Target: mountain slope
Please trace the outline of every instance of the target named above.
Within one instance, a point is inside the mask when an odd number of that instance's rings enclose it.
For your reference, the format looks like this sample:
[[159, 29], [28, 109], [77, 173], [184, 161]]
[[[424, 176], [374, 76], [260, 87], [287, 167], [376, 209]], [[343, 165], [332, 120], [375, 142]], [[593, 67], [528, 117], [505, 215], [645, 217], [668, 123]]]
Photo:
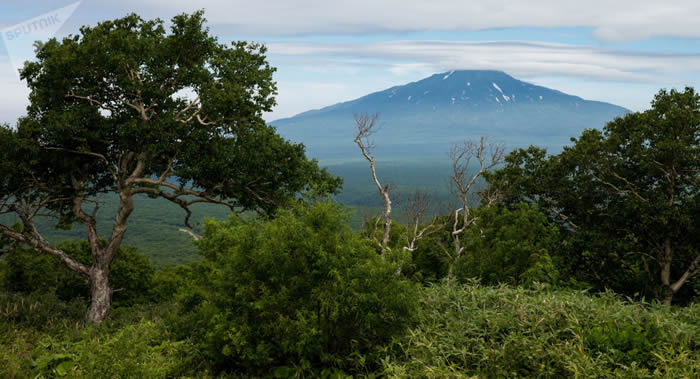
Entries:
[[353, 113], [379, 113], [381, 130], [375, 136], [377, 157], [427, 156], [444, 155], [452, 143], [485, 135], [513, 147], [534, 144], [558, 150], [572, 137], [577, 136], [586, 128], [601, 128], [607, 122], [628, 112], [625, 108], [602, 102], [592, 101], [521, 81], [499, 71], [485, 71], [465, 70], [432, 75], [425, 79], [373, 93], [357, 99], [302, 113], [292, 117], [271, 122], [285, 138], [306, 144], [310, 156], [322, 159], [355, 158], [359, 154], [353, 142], [354, 130]]

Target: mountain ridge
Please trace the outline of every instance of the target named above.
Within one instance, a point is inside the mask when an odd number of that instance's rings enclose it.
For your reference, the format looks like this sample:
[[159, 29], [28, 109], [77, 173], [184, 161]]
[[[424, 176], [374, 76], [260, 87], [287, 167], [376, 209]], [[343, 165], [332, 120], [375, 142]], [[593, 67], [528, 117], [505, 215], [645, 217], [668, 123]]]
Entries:
[[376, 135], [377, 153], [387, 155], [434, 155], [448, 150], [450, 144], [465, 138], [473, 138], [483, 135], [490, 135], [512, 147], [536, 144], [556, 150], [587, 128], [600, 128], [607, 122], [630, 111], [625, 108], [599, 101], [588, 100], [553, 89], [521, 81], [501, 71], [485, 70], [457, 70], [435, 74], [420, 80], [382, 90], [351, 100], [308, 111], [271, 122], [283, 136], [297, 142], [305, 143], [312, 157], [325, 158], [353, 157], [357, 154], [353, 142], [353, 114], [379, 112], [383, 130]]

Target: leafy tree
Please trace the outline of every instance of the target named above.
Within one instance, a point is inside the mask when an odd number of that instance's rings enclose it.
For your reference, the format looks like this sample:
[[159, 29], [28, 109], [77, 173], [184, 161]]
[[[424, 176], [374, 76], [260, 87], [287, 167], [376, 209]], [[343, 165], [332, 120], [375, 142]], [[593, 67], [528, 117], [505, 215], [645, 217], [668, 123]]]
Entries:
[[[529, 201], [536, 203], [571, 236], [572, 256], [572, 269], [586, 272], [590, 280], [618, 290], [653, 295], [668, 305], [683, 289], [693, 292], [693, 285], [685, 286], [697, 275], [700, 261], [700, 141], [700, 97], [691, 87], [682, 92], [661, 90], [655, 97], [650, 110], [626, 115], [607, 124], [603, 131], [587, 130], [559, 155], [548, 156], [544, 150], [534, 147], [513, 152], [507, 158], [505, 167], [488, 177], [489, 182], [502, 191], [509, 202]], [[686, 293], [682, 297], [687, 299], [692, 293]]]
[[197, 275], [200, 289], [185, 295], [181, 303], [194, 311], [190, 317], [183, 316], [187, 334], [198, 336], [209, 355], [220, 369], [247, 371], [247, 375], [264, 375], [274, 368], [278, 375], [291, 376], [295, 370], [307, 371], [324, 367], [333, 367], [347, 370], [377, 358], [375, 348], [389, 342], [393, 336], [402, 331], [417, 307], [417, 286], [396, 273], [397, 265], [381, 258], [373, 241], [355, 234], [348, 225], [348, 215], [337, 204], [321, 202], [308, 206], [298, 206], [291, 210], [282, 210], [272, 221], [232, 219], [228, 222], [211, 221], [206, 224], [203, 237], [197, 244], [204, 259]]
[[[3, 276], [0, 286], [9, 291], [29, 293], [38, 292], [52, 292], [61, 300], [68, 301], [79, 297], [88, 298], [90, 293], [89, 284], [84, 277], [66, 267], [60, 260], [53, 256], [30, 249], [17, 248], [7, 255]], [[112, 264], [110, 273], [111, 285], [115, 288], [113, 302], [117, 306], [131, 305], [151, 300], [152, 281], [155, 271], [148, 257], [137, 252], [135, 248], [122, 245]], [[82, 264], [89, 265], [91, 260], [91, 249], [88, 241], [65, 241], [55, 246]], [[101, 240], [103, 247], [107, 241]]]
[[474, 215], [478, 220], [476, 226], [465, 231], [465, 253], [457, 264], [456, 274], [459, 279], [478, 278], [485, 284], [507, 283], [516, 285], [536, 282], [549, 283], [556, 283], [559, 275], [558, 270], [551, 253], [559, 247], [558, 228], [554, 225], [549, 223], [545, 216], [536, 207], [521, 202], [511, 209], [494, 205], [477, 208]]
[[[160, 20], [146, 21], [133, 14], [117, 20], [103, 22], [94, 27], [82, 27], [79, 34], [47, 41], [37, 52], [37, 60], [26, 65], [21, 74], [31, 90], [27, 116], [19, 121], [16, 129], [0, 126], [0, 213], [15, 213], [23, 225], [19, 231], [0, 224], [0, 233], [37, 250], [57, 257], [72, 270], [89, 279], [91, 301], [87, 315], [89, 322], [98, 323], [107, 318], [112, 300], [112, 286], [109, 279], [110, 267], [118, 252], [134, 207], [134, 197], [140, 195], [165, 198], [183, 208], [186, 214], [185, 224], [189, 225], [190, 205], [198, 203], [222, 204], [237, 212], [248, 210], [269, 214], [288, 202], [300, 191], [314, 187], [333, 192], [339, 186], [338, 181], [305, 157], [303, 145], [289, 144], [261, 119], [262, 112], [272, 110], [276, 89], [272, 77], [274, 70], [266, 61], [264, 46], [237, 41], [226, 47], [209, 34], [202, 13], [174, 16], [169, 34]], [[92, 257], [90, 264], [82, 263], [45, 239], [36, 227], [35, 219], [44, 216], [54, 217], [61, 228], [77, 222], [86, 229]], [[115, 193], [120, 201], [106, 245], [101, 245], [96, 220], [100, 205], [93, 199], [102, 193]]]

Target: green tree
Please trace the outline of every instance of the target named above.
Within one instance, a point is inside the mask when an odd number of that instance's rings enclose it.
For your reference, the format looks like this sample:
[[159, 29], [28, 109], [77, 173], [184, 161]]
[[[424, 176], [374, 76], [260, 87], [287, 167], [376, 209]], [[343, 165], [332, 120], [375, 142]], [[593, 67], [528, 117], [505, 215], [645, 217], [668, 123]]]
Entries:
[[185, 295], [182, 303], [194, 311], [191, 318], [184, 317], [187, 333], [197, 335], [214, 361], [221, 369], [248, 370], [247, 375], [264, 375], [274, 368], [285, 376], [291, 375], [292, 367], [282, 368], [294, 362], [301, 371], [326, 367], [352, 369], [354, 365], [377, 358], [375, 348], [388, 342], [406, 327], [417, 307], [417, 286], [396, 273], [397, 266], [378, 255], [374, 241], [361, 237], [350, 229], [348, 214], [335, 203], [321, 202], [308, 206], [297, 206], [290, 210], [281, 210], [273, 221], [233, 219], [227, 222], [210, 221], [206, 224], [203, 237], [197, 244], [204, 259], [197, 275], [199, 289]]
[[[5, 267], [0, 268], [4, 271], [0, 282], [0, 286], [9, 291], [29, 293], [38, 292], [52, 292], [61, 300], [68, 301], [78, 297], [88, 298], [90, 294], [89, 284], [85, 277], [69, 269], [56, 257], [29, 249], [16, 248], [7, 255]], [[122, 245], [112, 264], [110, 271], [110, 280], [114, 289], [113, 303], [117, 306], [126, 306], [149, 301], [152, 297], [151, 291], [153, 278], [155, 271], [148, 257], [137, 252], [135, 248]], [[57, 244], [56, 248], [63, 251], [82, 264], [89, 265], [91, 260], [91, 249], [88, 241], [65, 241]], [[103, 246], [107, 241], [101, 240]]]
[[[241, 42], [223, 45], [210, 35], [201, 12], [173, 17], [169, 34], [161, 20], [146, 21], [133, 14], [117, 20], [103, 22], [94, 27], [82, 27], [79, 34], [47, 41], [37, 52], [37, 60], [26, 65], [21, 74], [30, 89], [28, 115], [19, 121], [16, 128], [0, 127], [0, 213], [15, 213], [23, 225], [19, 231], [0, 224], [0, 233], [37, 250], [57, 257], [72, 270], [88, 278], [91, 290], [87, 320], [97, 324], [107, 317], [112, 300], [112, 286], [109, 280], [110, 267], [118, 252], [134, 207], [134, 196], [145, 195], [164, 198], [184, 208], [185, 224], [189, 226], [190, 205], [198, 203], [217, 203], [237, 212], [248, 210], [269, 214], [293, 199], [296, 193], [314, 186], [333, 192], [339, 185], [338, 181], [305, 157], [303, 145], [288, 144], [260, 116], [273, 107], [276, 89], [263, 46]], [[56, 217], [59, 228], [78, 222], [86, 229], [92, 257], [90, 264], [82, 263], [48, 242], [37, 229], [35, 219], [42, 216]], [[93, 198], [102, 193], [115, 193], [120, 201], [106, 245], [101, 244], [95, 219], [100, 206]]]
[[513, 285], [528, 284], [539, 282], [556, 284], [559, 274], [551, 254], [558, 248], [559, 234], [556, 225], [549, 223], [545, 216], [534, 206], [521, 203], [510, 209], [494, 205], [481, 207], [475, 210], [476, 225], [465, 232], [465, 253], [457, 263], [456, 276], [461, 279], [472, 278], [479, 278], [486, 284], [508, 283]]
[[505, 167], [488, 176], [488, 181], [502, 191], [508, 202], [530, 201], [538, 204], [571, 235], [574, 252], [570, 259], [577, 262], [577, 269], [587, 271], [590, 279], [618, 290], [651, 294], [668, 305], [684, 287], [693, 292], [693, 285], [685, 286], [697, 273], [700, 260], [700, 147], [700, 96], [690, 87], [681, 92], [661, 90], [655, 97], [650, 110], [626, 115], [607, 124], [603, 131], [587, 130], [559, 155], [548, 156], [544, 150], [534, 147], [509, 154]]

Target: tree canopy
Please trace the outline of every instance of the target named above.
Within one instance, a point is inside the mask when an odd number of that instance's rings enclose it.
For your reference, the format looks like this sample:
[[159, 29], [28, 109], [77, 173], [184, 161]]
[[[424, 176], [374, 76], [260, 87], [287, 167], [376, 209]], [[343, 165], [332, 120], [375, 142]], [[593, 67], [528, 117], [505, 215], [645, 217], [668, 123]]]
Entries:
[[[134, 14], [92, 27], [82, 27], [79, 34], [38, 44], [37, 59], [26, 64], [20, 75], [31, 89], [27, 116], [19, 120], [16, 128], [0, 126], [0, 213], [15, 213], [23, 225], [19, 231], [0, 224], [0, 232], [13, 240], [58, 257], [71, 269], [89, 278], [93, 301], [87, 318], [97, 323], [106, 317], [111, 299], [108, 277], [109, 267], [122, 241], [133, 207], [133, 197], [140, 194], [167, 199], [184, 209], [185, 224], [189, 225], [190, 205], [203, 202], [221, 204], [236, 212], [253, 211], [263, 214], [271, 214], [304, 190], [335, 192], [341, 183], [305, 156], [303, 145], [288, 143], [263, 121], [262, 115], [275, 104], [276, 87], [272, 77], [274, 70], [265, 59], [265, 46], [240, 41], [226, 46], [210, 35], [202, 13], [174, 16], [169, 34], [161, 20], [144, 20]], [[44, 216], [55, 217], [59, 226], [66, 227], [76, 222], [85, 226], [92, 253], [93, 265], [82, 264], [60, 249], [51, 245], [36, 228], [35, 219]], [[95, 219], [100, 207], [94, 196], [114, 192], [120, 199], [111, 232], [102, 246]]]
[[560, 154], [548, 156], [545, 150], [535, 147], [517, 150], [508, 156], [505, 167], [488, 176], [488, 181], [504, 193], [507, 202], [527, 201], [537, 203], [572, 236], [571, 259], [572, 269], [587, 273], [589, 279], [623, 292], [631, 291], [656, 297], [670, 304], [675, 295], [685, 289], [684, 299], [692, 295], [693, 286], [685, 286], [697, 273], [700, 260], [700, 134], [700, 96], [690, 87], [683, 91], [660, 91], [647, 111], [629, 114], [607, 124], [603, 131], [588, 129]]

